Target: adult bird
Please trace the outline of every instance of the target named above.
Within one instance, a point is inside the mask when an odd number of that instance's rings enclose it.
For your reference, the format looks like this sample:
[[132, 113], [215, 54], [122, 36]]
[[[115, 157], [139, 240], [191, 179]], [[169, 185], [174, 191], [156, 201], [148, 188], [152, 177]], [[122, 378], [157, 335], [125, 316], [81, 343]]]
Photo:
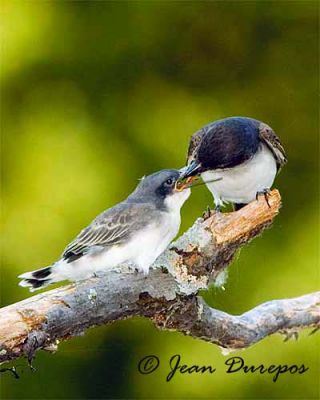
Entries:
[[276, 175], [287, 160], [284, 149], [279, 139], [271, 127], [264, 123], [255, 119], [246, 117], [230, 117], [210, 123], [195, 133], [191, 138], [188, 151], [187, 166], [182, 169], [181, 179], [194, 176], [200, 175], [213, 196], [216, 208], [218, 212], [225, 203], [233, 203], [237, 209], [257, 198], [262, 193], [268, 202], [267, 196], [274, 181]]
[[180, 209], [191, 193], [188, 185], [175, 187], [181, 173], [177, 170], [166, 169], [143, 178], [134, 191], [127, 199], [98, 215], [88, 227], [84, 228], [76, 238], [66, 248], [58, 261], [47, 267], [23, 274], [19, 276], [22, 280], [19, 284], [24, 287], [29, 287], [31, 291], [43, 288], [50, 284], [64, 280], [69, 280], [73, 281], [85, 279], [102, 270], [107, 270], [124, 263], [132, 264], [141, 272], [148, 273], [149, 267], [166, 248], [178, 233], [180, 225]]

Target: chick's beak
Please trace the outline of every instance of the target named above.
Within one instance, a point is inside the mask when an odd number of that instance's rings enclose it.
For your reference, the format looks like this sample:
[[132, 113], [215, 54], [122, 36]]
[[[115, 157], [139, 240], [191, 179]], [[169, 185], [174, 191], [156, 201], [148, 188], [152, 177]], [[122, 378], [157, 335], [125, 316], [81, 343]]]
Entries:
[[196, 176], [191, 176], [184, 180], [181, 180], [181, 178], [176, 182], [175, 186], [175, 190], [176, 192], [180, 192], [192, 186], [192, 183], [198, 179], [198, 177]]

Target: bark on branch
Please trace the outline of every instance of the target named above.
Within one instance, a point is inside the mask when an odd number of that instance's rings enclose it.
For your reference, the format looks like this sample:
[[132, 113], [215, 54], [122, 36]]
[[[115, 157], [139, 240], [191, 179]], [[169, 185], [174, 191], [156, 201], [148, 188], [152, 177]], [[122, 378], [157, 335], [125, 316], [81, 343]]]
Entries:
[[188, 335], [215, 343], [226, 349], [245, 348], [271, 334], [285, 330], [320, 326], [320, 292], [293, 299], [276, 300], [265, 303], [240, 316], [233, 316], [211, 308], [197, 295], [199, 289], [208, 287], [210, 283], [218, 284], [237, 250], [268, 227], [278, 212], [281, 204], [280, 194], [275, 189], [269, 198], [270, 209], [262, 197], [239, 211], [228, 214], [215, 214], [206, 220], [200, 219], [156, 261], [155, 266], [163, 268], [152, 269], [148, 276], [130, 272], [124, 268], [121, 273], [113, 271], [98, 276], [91, 279], [42, 293], [6, 307], [0, 309], [0, 363], [24, 356], [31, 360], [35, 351], [39, 349], [55, 350], [59, 341], [81, 334], [90, 327], [134, 316], [143, 316], [149, 318], [160, 328], [180, 331]]

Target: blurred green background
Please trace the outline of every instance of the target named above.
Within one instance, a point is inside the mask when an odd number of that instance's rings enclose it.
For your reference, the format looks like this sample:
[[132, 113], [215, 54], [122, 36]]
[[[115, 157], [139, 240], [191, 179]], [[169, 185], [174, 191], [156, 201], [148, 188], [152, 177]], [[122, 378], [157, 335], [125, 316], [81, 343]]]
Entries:
[[[167, 167], [181, 167], [184, 163], [189, 137], [193, 132], [212, 120], [234, 115], [252, 116], [271, 125], [281, 138], [287, 151], [289, 162], [275, 182], [283, 197], [283, 207], [272, 228], [241, 251], [231, 266], [225, 292], [214, 288], [207, 295], [211, 305], [231, 313], [241, 313], [267, 300], [297, 296], [317, 290], [319, 286], [319, 253], [318, 117], [319, 65], [318, 1], [183, 2], [133, 1], [126, 2], [12, 1], [1, 1], [2, 37], [1, 78], [1, 108], [3, 221], [1, 283], [1, 303], [6, 305], [29, 296], [27, 291], [17, 286], [17, 274], [49, 264], [57, 259], [66, 244], [101, 211], [124, 199], [133, 189], [142, 175]], [[1, 398], [116, 398], [313, 399], [319, 394], [319, 339], [304, 332], [298, 341], [284, 342], [280, 335], [271, 337], [242, 352], [237, 352], [249, 365], [304, 364], [311, 369], [304, 375], [283, 375], [274, 383], [271, 375], [226, 375], [224, 365], [226, 358], [216, 346], [175, 333], [159, 332], [147, 320], [133, 319], [90, 330], [86, 335], [62, 344], [55, 355], [39, 353], [35, 361], [36, 373], [31, 373], [22, 359], [16, 362], [22, 378], [17, 381], [9, 374], [1, 376]], [[168, 358], [179, 352], [185, 364], [215, 365], [218, 371], [215, 375], [180, 375], [167, 384]], [[182, 231], [188, 228], [212, 200], [208, 191], [203, 187], [196, 189], [183, 209]], [[153, 375], [140, 375], [137, 370], [137, 362], [148, 354], [157, 354], [161, 360], [160, 368]]]

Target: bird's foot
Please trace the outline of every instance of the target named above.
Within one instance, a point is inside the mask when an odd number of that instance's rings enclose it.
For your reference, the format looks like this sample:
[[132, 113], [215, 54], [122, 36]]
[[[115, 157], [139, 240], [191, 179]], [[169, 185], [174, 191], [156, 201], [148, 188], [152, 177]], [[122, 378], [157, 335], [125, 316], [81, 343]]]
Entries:
[[256, 194], [256, 200], [258, 200], [259, 196], [262, 195], [263, 195], [267, 204], [269, 208], [271, 208], [268, 198], [271, 192], [270, 189], [266, 188], [266, 189], [261, 190], [263, 191], [258, 191]]
[[203, 213], [202, 218], [205, 220], [211, 217], [212, 213], [212, 212], [209, 206], [207, 206], [207, 208]]
[[[205, 220], [211, 217], [212, 215], [212, 209], [211, 211], [210, 206], [207, 206], [207, 208], [204, 212], [202, 216], [203, 219]], [[216, 204], [218, 205], [215, 205], [214, 211], [217, 213], [221, 213], [222, 209], [222, 205], [220, 204]]]

